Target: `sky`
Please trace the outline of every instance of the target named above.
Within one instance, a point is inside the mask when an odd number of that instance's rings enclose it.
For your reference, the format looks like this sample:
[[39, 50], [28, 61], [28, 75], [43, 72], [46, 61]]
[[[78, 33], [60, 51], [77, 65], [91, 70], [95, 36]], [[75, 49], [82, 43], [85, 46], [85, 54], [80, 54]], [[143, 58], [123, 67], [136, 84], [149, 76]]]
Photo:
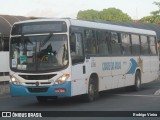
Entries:
[[76, 18], [78, 11], [83, 10], [93, 9], [96, 10], [101, 11], [101, 10], [113, 7], [121, 10], [125, 13], [126, 13], [133, 19], [139, 19], [145, 16], [149, 16], [151, 11], [158, 10], [158, 7], [152, 3], [155, 1], [160, 1], [160, 0], [1, 0], [0, 5], [0, 14], [3, 15], [10, 15], [23, 16], [30, 17], [32, 16], [37, 17], [41, 17], [60, 18], [65, 17]]

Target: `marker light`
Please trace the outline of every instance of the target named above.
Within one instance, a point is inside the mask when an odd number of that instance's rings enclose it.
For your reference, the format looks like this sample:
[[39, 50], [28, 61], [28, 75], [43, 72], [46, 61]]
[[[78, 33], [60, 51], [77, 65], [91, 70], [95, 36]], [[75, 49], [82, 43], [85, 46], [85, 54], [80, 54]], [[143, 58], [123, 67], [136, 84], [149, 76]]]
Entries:
[[49, 53], [48, 51], [48, 55], [51, 55], [50, 51]]

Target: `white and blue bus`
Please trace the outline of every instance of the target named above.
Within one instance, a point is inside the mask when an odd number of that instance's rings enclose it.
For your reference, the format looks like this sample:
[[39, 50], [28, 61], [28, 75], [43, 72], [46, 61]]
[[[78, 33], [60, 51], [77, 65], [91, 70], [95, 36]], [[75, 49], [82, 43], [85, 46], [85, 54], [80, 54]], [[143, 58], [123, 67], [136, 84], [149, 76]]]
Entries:
[[159, 59], [157, 47], [156, 33], [153, 31], [120, 26], [96, 22], [67, 19], [41, 19], [39, 20], [33, 20], [14, 23], [11, 31], [10, 42], [10, 90], [12, 96], [36, 96], [39, 102], [44, 102], [51, 98], [56, 98], [60, 96], [69, 96], [84, 95], [87, 101], [93, 101], [98, 95], [100, 91], [130, 86], [134, 90], [140, 90], [141, 84], [150, 82], [158, 78], [159, 70]]

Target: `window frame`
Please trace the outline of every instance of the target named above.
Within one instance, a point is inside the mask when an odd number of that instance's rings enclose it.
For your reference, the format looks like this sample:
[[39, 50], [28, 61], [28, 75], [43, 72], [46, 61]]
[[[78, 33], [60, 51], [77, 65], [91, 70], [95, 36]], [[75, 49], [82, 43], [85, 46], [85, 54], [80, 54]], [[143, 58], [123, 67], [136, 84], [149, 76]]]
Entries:
[[[133, 56], [140, 56], [141, 55], [141, 43], [140, 43], [140, 34], [134, 34], [134, 33], [131, 33], [130, 37], [131, 37], [131, 52]], [[132, 37], [133, 35], [136, 35], [138, 37], [139, 44], [133, 44], [133, 38]], [[133, 45], [136, 45], [137, 47], [139, 46], [139, 51], [138, 52], [136, 51], [136, 54], [135, 51], [133, 50]], [[139, 52], [139, 53], [138, 53]]]
[[[110, 32], [107, 30], [98, 29], [96, 30], [97, 40], [97, 55], [99, 56], [103, 56], [101, 57], [105, 56], [104, 57], [112, 55], [111, 54], [110, 41]], [[106, 41], [103, 41], [108, 43], [104, 44], [106, 45], [106, 47], [108, 54], [102, 54], [98, 51], [100, 51], [99, 47], [100, 49], [100, 45], [99, 42], [100, 44], [99, 32], [100, 34], [102, 31], [105, 35], [105, 39], [104, 40]], [[108, 40], [107, 42], [106, 36], [107, 38], [106, 34], [108, 33]], [[101, 31], [101, 32], [100, 32], [100, 31]]]
[[85, 49], [84, 43], [84, 39], [83, 28], [82, 27], [74, 26], [70, 26], [69, 35], [69, 46], [70, 58], [71, 56], [71, 49], [70, 45], [71, 35], [74, 33], [80, 34], [81, 36], [82, 42], [81, 40], [82, 44], [81, 42], [82, 47], [82, 51], [83, 57], [80, 61], [73, 62], [71, 57], [72, 65], [73, 65], [81, 63], [84, 63], [85, 59], [85, 51], [84, 47]]
[[[122, 55], [125, 56], [131, 56], [132, 55], [132, 51], [131, 46], [132, 46], [131, 41], [131, 34], [126, 32], [121, 32], [120, 35], [121, 41], [122, 51]], [[128, 51], [129, 49], [129, 54], [123, 54], [123, 44], [122, 40], [123, 42], [122, 38], [122, 34], [127, 34], [129, 38], [129, 47]]]
[[[146, 35], [140, 35], [140, 39], [141, 51], [141, 55], [145, 56], [149, 56], [150, 54], [149, 49], [149, 45], [148, 36]], [[142, 37], [146, 37], [147, 43], [147, 45], [142, 44]], [[147, 50], [144, 54], [144, 49], [142, 50], [143, 45], [144, 46], [147, 46]]]
[[[87, 56], [97, 56], [98, 51], [97, 42], [97, 36], [96, 29], [90, 28], [84, 28], [84, 44], [85, 52]], [[86, 36], [86, 30], [92, 30], [93, 33], [94, 31], [94, 35], [90, 38], [93, 39], [94, 39], [95, 43], [95, 53], [89, 53], [87, 49], [85, 49], [89, 47], [86, 47], [86, 45], [88, 43], [85, 43], [89, 41], [87, 40], [88, 38]], [[92, 43], [92, 42], [91, 41], [91, 43]]]
[[[109, 42], [111, 49], [110, 47], [111, 51], [111, 55], [114, 56], [122, 56], [122, 44], [120, 34], [122, 34], [118, 31], [110, 31], [109, 35], [110, 33], [110, 42]], [[118, 38], [118, 42], [121, 42], [117, 44], [115, 45], [118, 45], [119, 44], [120, 52], [121, 53], [117, 54], [117, 50], [113, 55], [113, 50], [112, 46], [113, 48], [112, 44], [112, 40], [111, 36], [112, 38], [111, 33], [116, 33]], [[115, 43], [116, 43], [116, 42], [115, 41]], [[114, 45], [114, 44], [113, 43], [113, 45]]]
[[[156, 45], [157, 41], [156, 36], [148, 36], [149, 48], [149, 52], [151, 56], [155, 56], [158, 55], [157, 43]], [[155, 53], [154, 55], [151, 51], [151, 46], [155, 46], [156, 55]], [[149, 44], [152, 43], [150, 41], [150, 37], [153, 37], [154, 39], [154, 45]]]

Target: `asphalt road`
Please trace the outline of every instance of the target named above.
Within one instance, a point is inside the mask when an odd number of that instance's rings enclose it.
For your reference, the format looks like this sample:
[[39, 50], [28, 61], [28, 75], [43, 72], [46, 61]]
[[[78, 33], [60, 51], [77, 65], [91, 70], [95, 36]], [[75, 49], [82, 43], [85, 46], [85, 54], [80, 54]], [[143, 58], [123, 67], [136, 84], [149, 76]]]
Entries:
[[[102, 92], [100, 94], [100, 98], [97, 100], [91, 103], [86, 103], [82, 101], [81, 97], [64, 98], [60, 98], [57, 100], [52, 100], [42, 104], [38, 103], [35, 97], [16, 97], [6, 96], [0, 97], [0, 111], [160, 111], [160, 96], [159, 94], [155, 95], [155, 92], [160, 89], [160, 80], [156, 80], [156, 81], [142, 85], [142, 87], [140, 91], [136, 92], [130, 91], [126, 91], [124, 88], [113, 90]], [[89, 118], [93, 120], [97, 118]], [[65, 118], [65, 120], [69, 119], [71, 118]], [[123, 120], [127, 119], [128, 118], [124, 118]], [[56, 119], [60, 119], [59, 117]], [[87, 119], [89, 119], [88, 116]]]

